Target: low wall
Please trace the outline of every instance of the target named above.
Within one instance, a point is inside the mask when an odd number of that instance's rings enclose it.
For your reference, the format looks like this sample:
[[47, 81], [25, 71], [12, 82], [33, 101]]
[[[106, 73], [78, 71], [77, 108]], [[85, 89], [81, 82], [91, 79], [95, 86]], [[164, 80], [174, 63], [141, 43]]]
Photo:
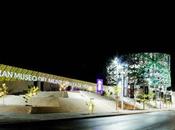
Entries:
[[172, 92], [172, 101], [174, 105], [175, 103], [175, 92]]
[[20, 105], [24, 106], [27, 105], [36, 106], [40, 107], [38, 106], [49, 107], [59, 107], [58, 97], [59, 98], [68, 98], [68, 93], [66, 92], [39, 92], [39, 94], [32, 97], [28, 102], [29, 103], [25, 103], [25, 101], [23, 97], [25, 96], [23, 95], [18, 95], [20, 96], [12, 95], [7, 95], [3, 97], [0, 98], [0, 105]]
[[14, 105], [9, 105], [11, 106], [7, 105], [2, 105], [4, 106], [0, 106], [0, 113], [19, 113], [20, 114], [21, 113], [30, 114], [32, 110], [32, 107], [30, 106], [26, 106], [16, 105], [18, 106]]

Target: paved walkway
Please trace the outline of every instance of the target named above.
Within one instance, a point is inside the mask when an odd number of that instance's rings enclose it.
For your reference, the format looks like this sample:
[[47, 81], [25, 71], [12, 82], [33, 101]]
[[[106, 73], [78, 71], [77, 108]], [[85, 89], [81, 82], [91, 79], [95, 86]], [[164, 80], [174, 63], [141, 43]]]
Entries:
[[[86, 113], [60, 113], [42, 114], [23, 114], [5, 113], [0, 113], [0, 125], [12, 124], [17, 123], [21, 123], [36, 122], [41, 121], [56, 120], [73, 119], [80, 119], [89, 118], [102, 117], [113, 116], [117, 116], [133, 114], [146, 113], [150, 112], [163, 111], [167, 111], [167, 109], [162, 109], [160, 110], [125, 110], [117, 112], [105, 113], [94, 113], [90, 114]], [[175, 111], [174, 108], [173, 110]]]
[[[58, 113], [38, 114], [20, 113], [14, 114], [16, 113], [9, 113], [9, 111], [5, 112], [1, 111], [0, 114], [0, 125], [7, 124], [21, 123], [30, 122], [44, 121], [53, 120], [73, 119], [80, 119], [89, 118], [100, 117], [115, 116], [132, 114], [136, 114], [141, 113], [159, 111], [166, 110], [168, 109], [163, 109], [159, 110], [155, 109], [156, 110], [125, 110], [116, 112], [115, 107], [115, 101], [113, 101], [109, 100], [104, 97], [90, 93], [73, 93], [69, 92], [69, 98], [59, 98], [59, 103], [62, 108], [62, 113]], [[93, 114], [89, 114], [87, 113], [88, 109], [87, 110], [86, 100], [87, 102], [89, 98], [93, 98], [96, 106], [95, 105], [95, 110]], [[18, 109], [14, 111], [20, 111], [23, 109], [15, 108]]]

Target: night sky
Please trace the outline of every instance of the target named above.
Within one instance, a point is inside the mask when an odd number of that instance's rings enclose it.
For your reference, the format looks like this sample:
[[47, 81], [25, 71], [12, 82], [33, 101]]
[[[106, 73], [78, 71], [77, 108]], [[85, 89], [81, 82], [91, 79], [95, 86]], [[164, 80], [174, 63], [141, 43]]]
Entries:
[[174, 36], [172, 32], [170, 20], [166, 19], [167, 23], [162, 20], [162, 12], [160, 16], [160, 20], [156, 18], [157, 14], [152, 17], [143, 15], [144, 14], [136, 15], [133, 13], [120, 11], [114, 15], [110, 12], [108, 13], [99, 11], [90, 13], [88, 8], [87, 12], [81, 12], [81, 9], [76, 12], [72, 10], [67, 12], [63, 10], [57, 13], [49, 12], [37, 14], [36, 12], [22, 15], [18, 16], [12, 12], [3, 19], [2, 28], [0, 52], [0, 63], [14, 66], [38, 71], [87, 81], [96, 82], [96, 77], [105, 78], [106, 64], [113, 56], [127, 53], [152, 51], [155, 52], [164, 52], [172, 54], [172, 61], [174, 64], [174, 48], [173, 46]]
[[106, 64], [115, 56], [129, 53], [146, 52], [162, 52], [170, 54], [174, 56], [173, 49], [168, 46], [159, 46], [155, 45], [155, 46], [148, 44], [136, 44], [126, 45], [126, 43], [119, 42], [108, 44], [107, 41], [99, 40], [103, 43], [95, 44], [88, 44], [89, 40], [83, 43], [74, 44], [66, 44], [62, 42], [55, 44], [46, 44], [40, 47], [38, 46], [32, 46], [28, 43], [23, 46], [24, 49], [26, 45], [26, 50], [19, 48], [11, 53], [2, 57], [1, 58], [3, 64], [12, 65], [18, 67], [53, 74], [66, 77], [93, 82], [96, 82], [96, 78], [102, 78], [106, 81], [105, 77], [106, 69]]
[[157, 23], [153, 25], [152, 22], [146, 24], [135, 22], [129, 22], [129, 23], [125, 20], [119, 20], [116, 22], [110, 19], [99, 19], [95, 17], [90, 19], [86, 17], [79, 19], [73, 21], [73, 19], [63, 19], [58, 21], [55, 19], [49, 19], [44, 22], [40, 20], [36, 21], [29, 20], [14, 24], [8, 24], [3, 31], [1, 42], [0, 55], [0, 63], [14, 66], [38, 71], [72, 78], [93, 82], [96, 82], [96, 78], [101, 78], [105, 79], [106, 67], [106, 63], [112, 58], [116, 55], [137, 52], [163, 52], [168, 53], [172, 55], [172, 61], [174, 64], [174, 48], [172, 44], [172, 34], [160, 27]]

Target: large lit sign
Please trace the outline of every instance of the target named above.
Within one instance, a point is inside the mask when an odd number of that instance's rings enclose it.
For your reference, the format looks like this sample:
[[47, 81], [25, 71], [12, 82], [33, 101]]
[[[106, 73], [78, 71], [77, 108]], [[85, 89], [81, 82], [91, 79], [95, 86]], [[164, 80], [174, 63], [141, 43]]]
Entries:
[[57, 84], [59, 83], [59, 80], [49, 78], [33, 75], [27, 74], [19, 73], [8, 71], [4, 71], [0, 70], [0, 77], [11, 78], [18, 79], [19, 80], [34, 81], [40, 81], [52, 83]]
[[95, 89], [96, 84], [92, 83], [84, 82], [86, 81], [81, 81], [74, 79], [72, 79], [64, 77], [48, 74], [40, 72], [24, 69], [16, 67], [0, 64], [0, 81], [13, 81], [18, 80], [29, 81], [33, 81], [46, 82], [56, 84], [63, 85], [64, 87], [68, 86], [72, 86], [74, 87], [86, 89], [91, 86], [93, 86]]
[[102, 93], [103, 91], [103, 79], [97, 79], [97, 93]]

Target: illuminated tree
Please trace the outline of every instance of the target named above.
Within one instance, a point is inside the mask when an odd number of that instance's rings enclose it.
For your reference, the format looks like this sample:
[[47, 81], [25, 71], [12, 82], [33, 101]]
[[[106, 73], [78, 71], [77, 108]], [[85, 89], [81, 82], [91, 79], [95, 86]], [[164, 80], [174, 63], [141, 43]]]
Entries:
[[130, 55], [126, 55], [125, 58], [125, 59], [128, 64], [128, 83], [130, 86], [134, 86], [134, 88], [137, 87], [135, 86], [143, 83], [144, 83], [144, 68], [145, 64], [142, 59], [143, 58], [141, 54], [128, 54]]
[[145, 78], [148, 78], [149, 83], [151, 87], [163, 87], [165, 90], [166, 88], [171, 86], [171, 78], [170, 73], [171, 75], [170, 66], [170, 56], [166, 54], [158, 53], [143, 53], [143, 55], [145, 58], [145, 60], [147, 63], [145, 67]]
[[32, 97], [33, 96], [37, 95], [39, 92], [39, 87], [31, 86], [29, 86], [29, 88], [27, 92], [24, 96], [23, 98], [24, 98], [26, 103], [28, 103], [28, 102]]
[[[119, 93], [121, 93], [122, 94], [122, 98], [123, 96], [123, 89], [125, 81], [124, 82], [125, 72], [126, 68], [127, 68], [125, 63], [123, 63], [116, 57], [117, 58], [113, 58], [115, 59], [111, 61], [107, 67], [107, 78], [108, 84], [109, 84], [114, 87], [114, 93], [116, 97], [115, 96], [116, 102], [116, 109], [117, 111], [119, 100]], [[123, 105], [121, 105], [122, 109], [124, 108], [122, 107]], [[122, 100], [122, 104], [123, 104], [123, 99]]]
[[119, 102], [119, 93], [121, 92], [121, 88], [116, 86], [114, 89], [114, 93], [116, 96], [116, 110], [118, 110]]
[[121, 72], [122, 68], [122, 65], [119, 59], [117, 58], [113, 58], [115, 59], [111, 61], [107, 67], [107, 81], [109, 85], [117, 85], [119, 83], [120, 79]]
[[3, 99], [3, 103], [4, 105], [4, 96], [8, 94], [8, 90], [7, 92], [8, 88], [4, 82], [0, 87], [0, 97], [2, 97]]
[[135, 85], [143, 85], [146, 81], [149, 86], [150, 84], [150, 87], [164, 87], [164, 89], [171, 86], [170, 69], [170, 56], [166, 54], [160, 53], [139, 53], [135, 54], [131, 54], [124, 56], [126, 61], [128, 64], [128, 72], [129, 84], [134, 86], [135, 88]]
[[123, 60], [122, 64], [121, 62], [118, 58], [114, 58], [107, 67], [107, 80], [109, 85], [118, 85], [119, 81], [120, 81], [119, 74], [121, 74], [123, 71], [123, 62], [127, 63], [127, 71], [128, 85], [134, 90], [137, 86], [140, 87], [141, 87], [142, 85], [143, 89], [147, 87], [150, 88], [155, 88], [153, 89], [159, 88], [161, 92], [161, 90], [166, 91], [168, 87], [172, 86], [171, 85], [171, 81], [170, 60], [170, 56], [166, 54], [160, 53], [138, 53], [134, 54], [130, 54], [122, 56], [123, 57], [119, 58]]

